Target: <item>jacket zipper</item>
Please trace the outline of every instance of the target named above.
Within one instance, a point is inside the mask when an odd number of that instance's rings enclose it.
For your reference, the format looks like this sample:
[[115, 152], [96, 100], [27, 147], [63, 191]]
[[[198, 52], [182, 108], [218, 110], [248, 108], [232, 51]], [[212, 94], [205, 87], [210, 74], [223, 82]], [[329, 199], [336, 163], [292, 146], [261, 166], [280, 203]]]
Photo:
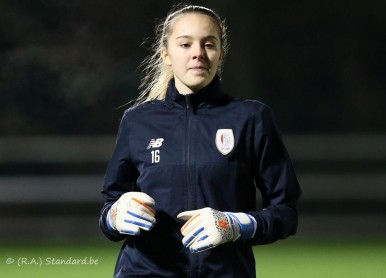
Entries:
[[[191, 118], [193, 114], [190, 96], [186, 95], [185, 97], [186, 101], [186, 117], [187, 121], [186, 130], [186, 155], [185, 159], [186, 159], [185, 165], [186, 169], [186, 182], [187, 202], [187, 209], [190, 210], [194, 208], [194, 200], [193, 202], [194, 194], [191, 179]], [[195, 266], [197, 266], [197, 260], [195, 256], [190, 256], [190, 264], [189, 268], [188, 277], [195, 277]], [[188, 254], [190, 255], [189, 251], [187, 250]]]
[[191, 130], [191, 101], [189, 95], [185, 95], [186, 101], [186, 115], [187, 119], [186, 134], [186, 165], [186, 176], [187, 196], [187, 207], [189, 210], [192, 209], [193, 205], [192, 201], [190, 197], [192, 196], [191, 187], [191, 168], [190, 170], [191, 164]]

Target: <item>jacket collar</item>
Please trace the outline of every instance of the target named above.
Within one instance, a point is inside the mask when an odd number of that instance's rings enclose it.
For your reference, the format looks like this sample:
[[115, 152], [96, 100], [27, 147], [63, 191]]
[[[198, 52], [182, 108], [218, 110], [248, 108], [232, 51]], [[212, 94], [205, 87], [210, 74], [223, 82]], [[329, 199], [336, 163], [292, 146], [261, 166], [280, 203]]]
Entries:
[[176, 88], [174, 79], [170, 79], [166, 94], [165, 101], [166, 105], [171, 108], [176, 107], [181, 107], [185, 108], [191, 106], [194, 111], [199, 108], [204, 107], [212, 107], [217, 105], [222, 100], [227, 96], [222, 93], [220, 78], [216, 75], [210, 84], [203, 88], [190, 94], [186, 95], [180, 94]]

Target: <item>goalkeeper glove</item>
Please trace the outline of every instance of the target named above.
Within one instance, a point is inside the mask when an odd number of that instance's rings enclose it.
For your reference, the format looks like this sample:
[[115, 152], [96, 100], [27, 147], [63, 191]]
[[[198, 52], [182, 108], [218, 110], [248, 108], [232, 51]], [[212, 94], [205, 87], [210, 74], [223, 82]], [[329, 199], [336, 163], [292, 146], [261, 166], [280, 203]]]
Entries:
[[155, 201], [151, 197], [144, 193], [140, 192], [129, 192], [122, 195], [112, 206], [108, 212], [107, 217], [107, 225], [110, 230], [115, 230], [122, 234], [134, 235], [138, 235], [140, 233], [140, 229], [148, 231], [154, 226], [155, 222], [155, 212], [150, 206], [154, 205]]
[[207, 250], [216, 247], [221, 244], [239, 239], [248, 239], [253, 237], [256, 231], [257, 222], [251, 215], [244, 213], [221, 212], [208, 207], [206, 208], [189, 211], [184, 211], [176, 217], [183, 220], [188, 220], [181, 229], [181, 232], [184, 237], [182, 241], [184, 246], [188, 248], [191, 253], [195, 253]]

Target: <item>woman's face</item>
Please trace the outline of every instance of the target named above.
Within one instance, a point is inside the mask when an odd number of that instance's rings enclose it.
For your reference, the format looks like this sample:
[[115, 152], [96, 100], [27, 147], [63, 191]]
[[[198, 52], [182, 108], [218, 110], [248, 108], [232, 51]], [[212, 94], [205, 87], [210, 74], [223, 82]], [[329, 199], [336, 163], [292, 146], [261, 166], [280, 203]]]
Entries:
[[221, 40], [218, 27], [214, 21], [208, 16], [197, 13], [190, 13], [188, 14], [183, 14], [174, 19], [167, 42], [167, 47], [162, 50], [161, 54], [166, 65], [171, 66], [174, 75], [176, 88], [182, 94], [187, 94], [200, 89], [208, 85], [213, 79], [217, 72], [222, 56]]

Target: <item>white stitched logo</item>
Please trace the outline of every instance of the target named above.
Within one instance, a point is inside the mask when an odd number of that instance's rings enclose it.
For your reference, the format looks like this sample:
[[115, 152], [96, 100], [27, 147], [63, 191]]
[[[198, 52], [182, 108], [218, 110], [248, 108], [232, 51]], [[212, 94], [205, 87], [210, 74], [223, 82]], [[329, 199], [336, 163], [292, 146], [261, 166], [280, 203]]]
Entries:
[[235, 141], [234, 139], [234, 135], [232, 129], [218, 129], [216, 135], [216, 137], [215, 141], [217, 149], [224, 155], [226, 155], [230, 153], [233, 150]]
[[148, 149], [153, 148], [157, 148], [161, 147], [164, 140], [164, 138], [159, 138], [155, 139], [151, 139], [149, 144], [147, 148]]

